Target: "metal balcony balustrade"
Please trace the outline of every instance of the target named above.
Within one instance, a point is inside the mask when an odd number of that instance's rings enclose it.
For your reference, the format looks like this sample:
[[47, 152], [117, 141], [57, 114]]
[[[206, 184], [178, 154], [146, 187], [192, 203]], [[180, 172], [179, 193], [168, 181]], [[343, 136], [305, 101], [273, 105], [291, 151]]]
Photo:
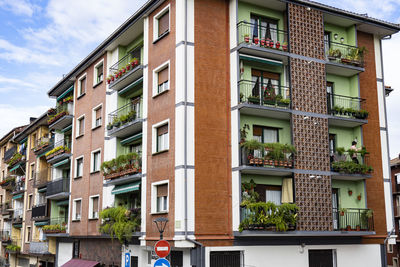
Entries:
[[58, 225], [56, 224], [67, 226], [68, 222], [68, 218], [64, 217], [54, 217], [50, 218], [49, 224], [52, 225]]
[[340, 43], [332, 42], [325, 41], [325, 52], [327, 60], [332, 62], [346, 64], [355, 66], [360, 67], [364, 67], [364, 49], [349, 45]]
[[366, 100], [358, 97], [353, 97], [328, 93], [327, 96], [327, 100], [328, 114], [336, 116], [343, 116], [361, 119], [366, 119], [365, 114], [360, 114], [359, 112], [364, 110]]
[[12, 219], [12, 223], [15, 224], [22, 223], [23, 213], [23, 208], [17, 208], [15, 209], [14, 210], [14, 211]]
[[251, 166], [258, 167], [269, 167], [290, 168], [294, 168], [294, 164], [295, 154], [290, 152], [285, 152], [283, 151], [275, 154], [273, 150], [262, 149], [251, 151], [242, 147], [241, 152], [241, 165]]
[[29, 245], [29, 252], [33, 254], [50, 254], [49, 251], [49, 243], [48, 241], [44, 241], [34, 240], [36, 241], [31, 241]]
[[333, 209], [333, 227], [335, 231], [374, 231], [374, 226], [373, 213], [370, 209], [351, 208], [347, 208], [343, 210]]
[[9, 230], [4, 230], [0, 231], [0, 237], [2, 242], [7, 242], [11, 240], [11, 231]]
[[47, 168], [45, 169], [43, 169], [38, 172], [35, 173], [34, 180], [34, 187], [40, 187], [46, 185], [48, 181], [49, 171]]
[[58, 178], [48, 183], [47, 186], [46, 197], [50, 196], [65, 192], [69, 192], [70, 178]]
[[[109, 69], [109, 73], [112, 74], [116, 73], [117, 72], [122, 68], [126, 67], [127, 65], [131, 63], [131, 60], [136, 57], [138, 59], [139, 63], [140, 66], [141, 64], [141, 62], [140, 53], [136, 53], [134, 56], [132, 53], [128, 53], [117, 62], [110, 67]], [[140, 52], [140, 47], [139, 50]]]
[[12, 156], [17, 152], [17, 148], [15, 147], [13, 147], [7, 150], [6, 151], [4, 155], [3, 161], [6, 162], [11, 159]]
[[247, 80], [242, 80], [238, 82], [239, 89], [240, 103], [255, 104], [253, 105], [268, 106], [282, 108], [290, 108], [290, 88], [286, 86], [267, 84], [261, 84], [260, 82], [256, 82]]
[[47, 203], [42, 203], [40, 204], [34, 205], [32, 208], [32, 216], [31, 214], [32, 220], [36, 220], [45, 219], [47, 216]]
[[[349, 167], [339, 165], [343, 163], [355, 163], [351, 165], [362, 167], [360, 166], [370, 166], [369, 161], [369, 155], [367, 154], [363, 155], [360, 153], [351, 154], [348, 152], [341, 153], [333, 152], [335, 153], [331, 153], [330, 158], [331, 166], [331, 170], [335, 172], [351, 174], [361, 174], [365, 175], [370, 173], [369, 171], [361, 168], [355, 169], [353, 170]], [[341, 163], [338, 165], [337, 163]], [[339, 169], [342, 168], [344, 169]]]
[[54, 142], [54, 138], [48, 135], [46, 135], [40, 138], [35, 141], [35, 147], [33, 148], [34, 152], [40, 151], [41, 150], [45, 148], [49, 149], [49, 148], [53, 146]]
[[47, 160], [49, 160], [55, 157], [65, 153], [69, 153], [71, 148], [71, 140], [62, 139], [54, 143], [54, 149], [58, 149], [52, 153], [48, 154], [46, 157]]
[[21, 193], [25, 191], [25, 177], [23, 178], [21, 178], [21, 180], [16, 179], [18, 180], [15, 183], [14, 187], [12, 189], [12, 194], [17, 194]]
[[238, 34], [238, 44], [249, 44], [261, 47], [269, 48], [284, 51], [289, 51], [288, 38], [288, 33], [285, 31], [251, 23], [244, 21], [242, 21], [237, 24]]
[[142, 118], [141, 106], [142, 104], [142, 98], [139, 99], [141, 100], [136, 103], [129, 103], [125, 105], [110, 113], [109, 113], [108, 117], [108, 121], [114, 125], [118, 123], [121, 124], [127, 123], [127, 122], [135, 120]]

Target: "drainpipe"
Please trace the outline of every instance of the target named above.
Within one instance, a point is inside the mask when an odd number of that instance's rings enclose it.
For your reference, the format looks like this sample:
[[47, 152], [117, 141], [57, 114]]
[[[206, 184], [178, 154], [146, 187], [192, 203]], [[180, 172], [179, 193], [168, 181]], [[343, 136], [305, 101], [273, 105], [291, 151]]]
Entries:
[[387, 266], [387, 247], [386, 249], [387, 242], [391, 235], [395, 232], [395, 228], [392, 228], [392, 229], [388, 234], [384, 241], [384, 256], [383, 254], [384, 260], [384, 265], [382, 266]]
[[204, 266], [205, 261], [202, 254], [203, 244], [192, 239], [188, 238], [188, 191], [187, 187], [188, 185], [187, 181], [188, 177], [187, 172], [187, 118], [187, 0], [184, 0], [184, 7], [185, 11], [184, 16], [184, 202], [185, 210], [184, 214], [185, 214], [184, 220], [185, 228], [185, 240], [190, 242], [196, 245], [196, 246], [200, 246], [201, 259], [200, 263], [200, 267]]

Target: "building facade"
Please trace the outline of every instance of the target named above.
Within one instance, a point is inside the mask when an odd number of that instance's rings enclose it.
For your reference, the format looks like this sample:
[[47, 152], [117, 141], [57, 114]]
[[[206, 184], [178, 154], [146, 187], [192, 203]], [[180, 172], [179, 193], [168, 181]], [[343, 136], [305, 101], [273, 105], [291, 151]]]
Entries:
[[[391, 174], [391, 179], [393, 196], [394, 218], [394, 228], [393, 230], [395, 235], [399, 237], [399, 228], [400, 206], [400, 200], [399, 196], [400, 192], [400, 156], [396, 158], [390, 160]], [[395, 244], [388, 244], [387, 251], [387, 261], [388, 265], [394, 267], [399, 266], [400, 251], [399, 238], [397, 237]]]
[[[264, 1], [171, 0], [165, 1], [152, 0], [145, 4], [49, 91], [48, 95], [56, 100], [56, 107], [49, 110], [44, 117], [33, 122], [13, 140], [20, 150], [26, 149], [23, 191], [11, 192], [15, 207], [23, 207], [23, 218], [12, 219], [11, 241], [22, 239], [21, 250], [13, 253], [19, 267], [27, 263], [51, 266], [76, 266], [81, 260], [92, 266], [126, 266], [127, 257], [132, 266], [152, 266], [157, 258], [152, 247], [159, 238], [159, 231], [154, 220], [168, 219], [163, 235], [173, 247], [169, 258], [172, 266], [216, 267], [221, 266], [342, 266], [386, 266], [386, 245], [393, 243], [393, 203], [388, 148], [385, 94], [381, 40], [400, 31], [400, 26], [306, 0]], [[34, 243], [47, 243], [47, 250], [35, 262]], [[13, 164], [8, 171], [20, 171]]]

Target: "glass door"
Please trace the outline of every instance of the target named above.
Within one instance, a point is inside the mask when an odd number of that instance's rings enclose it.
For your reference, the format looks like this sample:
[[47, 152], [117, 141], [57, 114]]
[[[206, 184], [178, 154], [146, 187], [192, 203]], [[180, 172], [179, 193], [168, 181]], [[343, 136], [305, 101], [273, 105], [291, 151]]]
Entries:
[[333, 226], [334, 230], [338, 230], [339, 228], [339, 223], [338, 202], [339, 204], [338, 197], [338, 189], [332, 189], [332, 201], [333, 219]]

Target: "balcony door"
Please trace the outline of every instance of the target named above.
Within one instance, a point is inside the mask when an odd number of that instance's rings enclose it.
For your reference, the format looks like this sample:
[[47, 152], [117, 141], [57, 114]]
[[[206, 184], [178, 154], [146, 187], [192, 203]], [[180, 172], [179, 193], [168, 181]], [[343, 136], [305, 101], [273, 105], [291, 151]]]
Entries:
[[252, 33], [253, 38], [258, 37], [258, 38], [267, 40], [268, 39], [275, 41], [273, 42], [279, 41], [278, 38], [278, 32], [277, 34], [278, 26], [278, 21], [274, 19], [259, 16], [253, 15], [251, 15]]
[[332, 202], [333, 220], [333, 226], [334, 230], [338, 230], [339, 228], [339, 217], [338, 210], [339, 212], [338, 205], [339, 201], [338, 197], [338, 189], [334, 188], [333, 190], [332, 188]]
[[328, 100], [328, 110], [330, 111], [334, 106], [334, 95], [333, 97], [334, 91], [334, 83], [332, 82], [327, 82], [326, 86], [327, 90]]
[[280, 74], [278, 73], [264, 71], [253, 69], [252, 70], [252, 81], [254, 85], [252, 91], [252, 96], [256, 97], [260, 96], [264, 99], [269, 100], [267, 99], [274, 100], [276, 95], [280, 94]]
[[[279, 133], [278, 128], [265, 127], [261, 126], [253, 126], [253, 139], [257, 140], [258, 142], [265, 143], [275, 143], [279, 142]], [[254, 151], [254, 156], [258, 158], [259, 158], [263, 156], [263, 151], [257, 150]]]
[[135, 111], [136, 113], [136, 118], [138, 118], [140, 113], [140, 96], [138, 97], [132, 98], [131, 101], [131, 109]]
[[329, 53], [330, 48], [331, 36], [330, 38], [331, 34], [330, 32], [324, 32], [324, 38], [325, 50], [325, 54], [328, 55]]

